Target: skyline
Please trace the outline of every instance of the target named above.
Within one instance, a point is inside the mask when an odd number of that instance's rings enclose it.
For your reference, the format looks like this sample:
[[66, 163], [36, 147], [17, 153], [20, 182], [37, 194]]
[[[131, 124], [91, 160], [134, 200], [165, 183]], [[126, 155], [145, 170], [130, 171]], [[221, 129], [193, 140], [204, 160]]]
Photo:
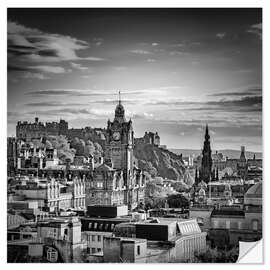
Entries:
[[70, 126], [76, 128], [87, 126], [98, 127], [105, 127], [108, 118], [112, 119], [120, 90], [127, 117], [132, 117], [136, 137], [141, 137], [146, 130], [158, 131], [161, 137], [161, 144], [166, 144], [170, 148], [181, 148], [202, 149], [205, 123], [209, 124], [212, 149], [238, 149], [244, 144], [249, 151], [262, 151], [262, 38], [261, 9], [181, 9], [12, 9], [8, 9], [8, 135], [14, 134], [17, 121], [34, 120], [35, 114], [43, 122], [64, 119], [68, 121]]

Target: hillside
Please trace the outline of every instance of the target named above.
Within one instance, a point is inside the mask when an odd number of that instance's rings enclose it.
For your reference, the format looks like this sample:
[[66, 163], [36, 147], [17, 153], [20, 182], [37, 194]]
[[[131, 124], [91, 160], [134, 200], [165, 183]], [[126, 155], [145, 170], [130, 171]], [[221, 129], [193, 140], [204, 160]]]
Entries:
[[174, 153], [168, 150], [159, 148], [153, 145], [140, 143], [135, 146], [134, 151], [134, 155], [138, 162], [138, 166], [139, 168], [148, 172], [154, 177], [157, 176], [174, 180], [180, 180], [184, 178], [185, 170], [181, 156]]

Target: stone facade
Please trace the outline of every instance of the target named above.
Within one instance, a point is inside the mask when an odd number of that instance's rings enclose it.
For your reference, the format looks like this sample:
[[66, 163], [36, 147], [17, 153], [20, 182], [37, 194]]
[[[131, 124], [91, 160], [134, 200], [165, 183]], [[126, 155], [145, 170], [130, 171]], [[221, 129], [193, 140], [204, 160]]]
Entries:
[[[108, 190], [111, 197], [111, 204], [116, 203], [119, 205], [123, 200], [123, 204], [129, 205], [130, 210], [134, 208], [140, 203], [144, 203], [144, 195], [145, 177], [141, 170], [140, 170], [134, 166], [134, 158], [133, 154], [134, 142], [134, 134], [131, 120], [127, 121], [125, 117], [125, 110], [119, 99], [119, 103], [116, 107], [114, 121], [112, 122], [108, 119], [106, 134], [105, 159], [105, 163], [107, 167], [103, 167], [105, 170], [104, 174], [97, 169], [96, 178], [103, 178], [104, 186], [106, 179], [111, 178], [110, 182], [111, 184]], [[112, 169], [119, 172], [112, 173]], [[103, 192], [107, 192], [106, 188]], [[115, 190], [116, 187], [119, 190]], [[103, 174], [104, 177], [100, 176]], [[116, 177], [114, 181], [114, 177]]]
[[144, 143], [149, 144], [155, 145], [156, 146], [160, 146], [160, 137], [157, 132], [153, 133], [155, 132], [145, 132], [143, 139], [144, 137]]
[[45, 137], [49, 135], [66, 135], [68, 130], [68, 123], [64, 120], [60, 120], [58, 124], [58, 122], [48, 122], [44, 124], [45, 123], [39, 122], [39, 120], [37, 116], [34, 123], [31, 123], [26, 121], [22, 122], [20, 120], [17, 124], [16, 129], [16, 137], [17, 139], [21, 139], [26, 141], [30, 141], [33, 139], [39, 139]]
[[32, 199], [39, 200], [44, 202], [44, 206], [48, 207], [53, 210], [59, 211], [60, 209], [67, 210], [68, 208], [83, 209], [85, 208], [85, 182], [86, 181], [74, 178], [72, 184], [70, 184], [65, 186], [58, 181], [54, 180], [48, 181], [44, 184], [33, 183], [29, 183], [25, 186], [21, 186], [15, 191], [17, 195], [23, 196], [27, 199]]

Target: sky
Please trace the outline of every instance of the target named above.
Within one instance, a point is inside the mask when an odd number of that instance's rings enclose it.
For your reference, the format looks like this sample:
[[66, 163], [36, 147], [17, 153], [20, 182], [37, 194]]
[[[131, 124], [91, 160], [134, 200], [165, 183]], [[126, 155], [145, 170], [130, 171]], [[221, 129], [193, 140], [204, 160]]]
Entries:
[[67, 120], [70, 127], [81, 128], [86, 126], [105, 127], [108, 119], [113, 119], [115, 107], [118, 101], [118, 91], [121, 91], [121, 99], [126, 111], [126, 117], [132, 119], [136, 137], [142, 137], [145, 131], [157, 131], [161, 138], [161, 143], [169, 148], [202, 149], [205, 125], [209, 125], [212, 149], [239, 149], [242, 144], [250, 151], [262, 151], [262, 18], [261, 9], [205, 9], [94, 9], [33, 9], [8, 9], [8, 136], [15, 135], [17, 121], [33, 121], [36, 116], [43, 122]]

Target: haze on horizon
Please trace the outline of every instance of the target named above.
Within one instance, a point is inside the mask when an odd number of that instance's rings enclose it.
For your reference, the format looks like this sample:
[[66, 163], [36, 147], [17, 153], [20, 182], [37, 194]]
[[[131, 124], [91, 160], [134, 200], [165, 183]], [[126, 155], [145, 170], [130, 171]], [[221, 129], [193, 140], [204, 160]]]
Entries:
[[8, 136], [14, 135], [17, 121], [34, 121], [35, 115], [43, 122], [64, 119], [68, 121], [70, 127], [81, 128], [86, 126], [99, 127], [106, 127], [108, 118], [112, 119], [120, 90], [127, 118], [132, 118], [136, 137], [143, 136], [145, 131], [158, 131], [161, 137], [161, 144], [166, 144], [168, 148], [202, 149], [205, 125], [209, 124], [212, 149], [234, 149], [239, 150], [241, 145], [245, 145], [247, 151], [262, 151], [262, 18], [261, 9], [94, 9], [32, 9], [8, 9]]

